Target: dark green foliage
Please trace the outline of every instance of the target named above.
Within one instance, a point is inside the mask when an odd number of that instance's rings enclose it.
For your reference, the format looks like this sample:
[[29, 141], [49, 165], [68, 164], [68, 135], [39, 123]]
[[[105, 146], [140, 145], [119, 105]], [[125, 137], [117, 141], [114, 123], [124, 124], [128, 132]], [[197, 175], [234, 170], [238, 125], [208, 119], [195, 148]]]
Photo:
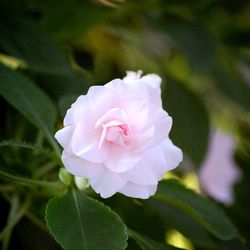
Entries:
[[[0, 4], [0, 141], [0, 200], [1, 204], [0, 239], [2, 249], [48, 249], [85, 250], [126, 249], [162, 250], [173, 250], [177, 248], [166, 243], [166, 233], [174, 229], [189, 239], [194, 248], [200, 250], [243, 250], [249, 248], [250, 206], [249, 196], [250, 132], [249, 112], [250, 104], [249, 74], [250, 70], [250, 49], [249, 45], [250, 27], [250, 7], [246, 1], [225, 1], [213, 0], [189, 1], [157, 0], [133, 1], [51, 0], [42, 1], [34, 0], [21, 1], [15, 0], [3, 0]], [[88, 188], [84, 194], [77, 191], [71, 186], [66, 194], [66, 187], [58, 181], [58, 172], [62, 164], [60, 160], [61, 151], [53, 135], [61, 126], [66, 111], [79, 95], [86, 94], [90, 86], [104, 84], [108, 81], [125, 75], [125, 71], [140, 69], [147, 73], [157, 73], [163, 78], [162, 91], [163, 106], [173, 119], [173, 126], [169, 137], [184, 151], [184, 165], [192, 163], [192, 169], [197, 175], [207, 153], [210, 132], [210, 128], [219, 127], [232, 131], [237, 138], [236, 161], [242, 173], [241, 179], [235, 186], [235, 202], [228, 207], [202, 197], [179, 182], [171, 180], [163, 180], [159, 185], [156, 195], [145, 201], [128, 198], [118, 194], [106, 200], [102, 200]], [[186, 170], [177, 167], [176, 172], [181, 180]], [[46, 205], [46, 222], [44, 217]], [[54, 237], [49, 237], [49, 231]]]

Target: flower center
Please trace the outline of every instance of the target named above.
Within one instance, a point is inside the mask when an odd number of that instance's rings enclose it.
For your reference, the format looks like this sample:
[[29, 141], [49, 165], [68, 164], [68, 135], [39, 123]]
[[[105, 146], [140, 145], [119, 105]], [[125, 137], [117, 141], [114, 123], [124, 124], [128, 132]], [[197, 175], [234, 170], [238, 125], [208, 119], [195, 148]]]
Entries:
[[122, 109], [116, 108], [112, 108], [114, 109], [111, 109], [106, 113], [99, 119], [97, 121], [95, 125], [96, 128], [101, 128], [101, 134], [99, 143], [98, 147], [101, 148], [104, 142], [105, 141], [109, 142], [114, 143], [121, 146], [126, 147], [129, 142], [130, 130], [127, 117], [125, 113]]
[[120, 137], [129, 135], [128, 134], [128, 126], [125, 124], [123, 124], [121, 125], [108, 127], [107, 129], [106, 136], [106, 140], [110, 141], [114, 141], [118, 139]]
[[118, 145], [125, 147], [128, 142], [129, 141], [125, 138], [129, 136], [129, 129], [128, 125], [123, 122], [114, 120], [102, 125], [102, 132], [101, 137], [99, 143], [99, 147], [100, 149], [104, 141], [105, 140], [109, 142], [112, 142]]

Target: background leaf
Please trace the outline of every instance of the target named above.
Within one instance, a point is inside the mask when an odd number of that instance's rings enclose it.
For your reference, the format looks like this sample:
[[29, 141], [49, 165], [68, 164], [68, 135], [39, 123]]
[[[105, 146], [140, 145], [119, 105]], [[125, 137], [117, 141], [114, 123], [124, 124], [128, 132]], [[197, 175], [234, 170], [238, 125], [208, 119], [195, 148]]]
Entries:
[[32, 8], [42, 12], [42, 15], [46, 15], [46, 20], [41, 24], [47, 32], [53, 36], [58, 40], [67, 40], [83, 34], [91, 28], [104, 21], [108, 15], [107, 14], [113, 10], [104, 7], [87, 1], [82, 2], [69, 0], [66, 0], [60, 3], [60, 8], [58, 8], [58, 1], [44, 1], [42, 2], [33, 0], [31, 6]]
[[40, 129], [42, 130], [49, 141], [56, 151], [58, 151], [58, 148], [53, 137], [53, 128], [56, 117], [56, 110], [53, 104], [49, 98], [32, 82], [20, 73], [11, 70], [1, 64], [0, 65], [0, 94], [13, 106], [21, 113], [31, 122]]
[[[181, 211], [189, 216], [211, 233], [220, 239], [225, 240], [229, 240], [238, 237], [238, 233], [235, 227], [227, 217], [223, 211], [216, 207], [214, 203], [204, 199], [194, 192], [186, 188], [178, 182], [174, 180], [165, 180], [160, 183], [157, 193], [153, 198], [156, 202], [156, 204], [162, 204], [163, 208], [165, 203], [172, 206]], [[154, 200], [152, 204], [155, 204]]]
[[90, 250], [94, 249], [99, 250], [118, 250], [125, 249], [127, 245], [126, 241], [127, 239], [126, 227], [118, 216], [111, 209], [99, 202], [75, 190], [69, 190], [67, 194], [53, 199], [49, 202], [46, 213], [46, 218], [47, 224], [51, 232], [59, 243], [67, 250]]
[[0, 43], [0, 48], [4, 53], [9, 54], [22, 60], [26, 63], [33, 69], [37, 71], [52, 73], [65, 73], [69, 72], [69, 65], [66, 58], [57, 47], [55, 43], [34, 23], [29, 19], [25, 18], [16, 11], [16, 8], [7, 8], [0, 5], [0, 28], [1, 32]]
[[206, 26], [201, 23], [171, 16], [163, 20], [164, 26], [159, 26], [166, 31], [174, 41], [172, 44], [181, 51], [183, 52], [190, 62], [193, 69], [199, 71], [203, 71], [207, 70], [211, 68], [214, 62], [214, 58], [217, 48], [216, 40], [212, 37], [210, 32], [206, 28]]
[[129, 234], [140, 246], [143, 250], [178, 250], [178, 249], [181, 250], [181, 248], [177, 248], [170, 245], [160, 243], [148, 238], [149, 237], [147, 237], [136, 232], [131, 230], [129, 230]]
[[173, 126], [170, 135], [174, 142], [181, 148], [186, 152], [196, 166], [199, 166], [205, 156], [207, 147], [209, 131], [209, 120], [207, 112], [203, 104], [198, 97], [183, 85], [177, 81], [171, 78], [167, 78], [166, 83], [167, 83], [166, 88], [163, 93], [163, 101], [165, 105], [165, 108], [173, 118]]
[[250, 91], [249, 87], [242, 82], [237, 74], [235, 69], [233, 68], [230, 69], [230, 72], [223, 67], [220, 67], [220, 65], [216, 65], [212, 71], [213, 75], [215, 79], [215, 83], [218, 89], [233, 101], [237, 103], [247, 110], [250, 110]]

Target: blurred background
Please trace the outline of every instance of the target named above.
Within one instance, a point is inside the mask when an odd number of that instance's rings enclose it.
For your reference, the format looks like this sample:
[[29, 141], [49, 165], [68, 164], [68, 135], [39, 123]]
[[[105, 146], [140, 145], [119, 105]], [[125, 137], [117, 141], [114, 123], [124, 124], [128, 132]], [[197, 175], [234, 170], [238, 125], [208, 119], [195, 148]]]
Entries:
[[[24, 113], [20, 110], [20, 103], [14, 97], [24, 78], [28, 79], [45, 93], [44, 103], [37, 103], [42, 112], [52, 114], [48, 119], [53, 120], [52, 128], [55, 132], [61, 125], [66, 111], [78, 96], [86, 93], [91, 85], [102, 85], [115, 78], [123, 78], [127, 71], [143, 70], [144, 74], [149, 73], [159, 74], [162, 79], [162, 96], [164, 109], [173, 117], [173, 126], [170, 137], [184, 152], [184, 162], [170, 177], [179, 178], [192, 188], [216, 202], [223, 207], [241, 233], [243, 242], [249, 247], [250, 205], [250, 75], [250, 7], [249, 1], [239, 0], [202, 0], [198, 1], [184, 0], [67, 0], [62, 1], [48, 0], [1, 0], [0, 5], [0, 95], [1, 115], [0, 136], [0, 168], [31, 178], [57, 179], [59, 165], [52, 161], [46, 152], [30, 153], [27, 141], [39, 146], [50, 147], [43, 132], [35, 128]], [[20, 217], [15, 228], [9, 229], [9, 249], [61, 249], [49, 235], [34, 224], [35, 219], [43, 220], [43, 216], [46, 198], [32, 198], [32, 209], [28, 217]], [[0, 199], [0, 229], [4, 228], [8, 217], [10, 205], [18, 201], [15, 195], [22, 194], [21, 202], [29, 190], [20, 191], [18, 186], [10, 186], [6, 180], [0, 180]], [[180, 227], [178, 231], [189, 237], [193, 243], [184, 245], [188, 249], [216, 249], [204, 245]], [[47, 166], [45, 173], [37, 173], [35, 165]], [[47, 98], [54, 108], [51, 112], [45, 109]], [[24, 88], [32, 99], [31, 103], [35, 102], [36, 96]], [[178, 242], [172, 238], [177, 235], [172, 233], [167, 240]], [[231, 249], [245, 249], [239, 246]], [[23, 102], [30, 102], [25, 97]], [[1, 241], [4, 234], [0, 234]]]

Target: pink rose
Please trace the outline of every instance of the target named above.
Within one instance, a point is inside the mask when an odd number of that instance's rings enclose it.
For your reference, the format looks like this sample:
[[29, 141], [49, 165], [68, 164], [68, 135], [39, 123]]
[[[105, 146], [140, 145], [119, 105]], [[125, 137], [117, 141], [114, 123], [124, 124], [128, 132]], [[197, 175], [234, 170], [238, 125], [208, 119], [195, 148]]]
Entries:
[[86, 95], [80, 96], [67, 112], [64, 121], [64, 128], [58, 131], [55, 136], [64, 149], [62, 155], [62, 160], [67, 170], [71, 173], [76, 176], [88, 178], [92, 188], [104, 198], [109, 197], [119, 192], [127, 196], [145, 199], [152, 195], [156, 192], [158, 181], [163, 178], [164, 173], [176, 167], [182, 159], [182, 153], [180, 149], [173, 145], [171, 141], [168, 137], [172, 124], [172, 118], [162, 109], [161, 92], [160, 87], [161, 79], [158, 75], [152, 74], [141, 77], [141, 72], [128, 72], [124, 79], [116, 79], [103, 86], [92, 86]]

